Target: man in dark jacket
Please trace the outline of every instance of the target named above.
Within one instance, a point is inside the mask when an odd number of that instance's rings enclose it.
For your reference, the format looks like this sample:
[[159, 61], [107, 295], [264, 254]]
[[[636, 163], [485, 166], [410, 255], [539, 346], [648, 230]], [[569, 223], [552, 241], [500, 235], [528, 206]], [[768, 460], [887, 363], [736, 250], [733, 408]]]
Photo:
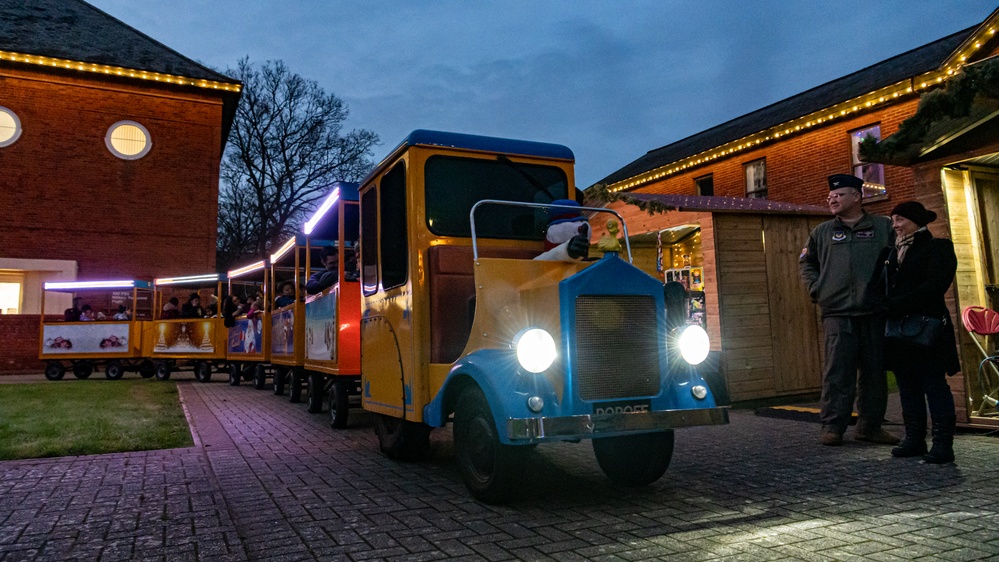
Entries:
[[338, 255], [339, 253], [336, 247], [328, 246], [323, 248], [321, 255], [321, 262], [325, 269], [316, 272], [311, 275], [306, 285], [306, 292], [310, 295], [321, 293], [325, 289], [337, 283], [339, 272]]
[[820, 420], [822, 424], [821, 443], [825, 445], [839, 445], [851, 418], [856, 397], [858, 417], [855, 439], [884, 444], [896, 444], [899, 440], [881, 428], [887, 405], [887, 382], [883, 362], [884, 317], [876, 312], [870, 294], [872, 278], [880, 252], [893, 241], [892, 221], [886, 217], [869, 215], [862, 208], [862, 179], [845, 173], [828, 177], [830, 191], [827, 201], [834, 218], [819, 225], [813, 230], [799, 260], [801, 276], [812, 298], [820, 307], [825, 335], [825, 363], [822, 380]]

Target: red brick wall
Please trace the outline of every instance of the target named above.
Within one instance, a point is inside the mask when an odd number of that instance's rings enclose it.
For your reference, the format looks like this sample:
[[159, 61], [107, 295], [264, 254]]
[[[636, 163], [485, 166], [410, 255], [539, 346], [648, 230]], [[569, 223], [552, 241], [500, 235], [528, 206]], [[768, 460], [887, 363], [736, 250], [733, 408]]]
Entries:
[[[827, 177], [835, 173], [851, 173], [849, 132], [875, 124], [880, 124], [882, 139], [896, 132], [901, 122], [915, 112], [919, 100], [912, 98], [881, 109], [788, 137], [755, 150], [743, 152], [641, 187], [633, 192], [684, 194], [696, 194], [694, 179], [709, 174], [713, 174], [715, 196], [745, 196], [744, 164], [760, 158], [766, 158], [768, 190], [768, 199], [789, 202], [824, 206], [828, 190]], [[885, 178], [889, 199], [868, 205], [870, 212], [886, 213], [898, 202], [913, 198], [913, 176], [910, 168], [885, 165]]]
[[[0, 376], [6, 373], [29, 372], [43, 372], [44, 364], [38, 357], [38, 346], [40, 317], [36, 315], [0, 315]], [[49, 315], [46, 319], [57, 320], [61, 317]]]
[[[24, 131], [18, 141], [0, 151], [0, 256], [11, 258], [40, 258], [79, 261], [79, 278], [146, 277], [200, 273], [214, 270], [221, 124], [221, 100], [208, 94], [169, 91], [148, 87], [114, 85], [80, 78], [58, 77], [0, 68], [0, 91], [4, 91], [2, 104], [18, 115]], [[150, 133], [152, 148], [145, 157], [134, 161], [120, 160], [107, 150], [104, 139], [109, 126], [124, 119], [141, 123]]]

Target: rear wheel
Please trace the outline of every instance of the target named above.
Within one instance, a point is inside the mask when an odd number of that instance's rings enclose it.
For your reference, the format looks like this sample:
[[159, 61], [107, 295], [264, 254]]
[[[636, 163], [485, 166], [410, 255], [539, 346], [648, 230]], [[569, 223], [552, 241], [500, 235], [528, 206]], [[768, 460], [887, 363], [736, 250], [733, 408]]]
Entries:
[[138, 371], [141, 377], [147, 379], [152, 377], [155, 375], [156, 369], [155, 365], [152, 361], [148, 359], [143, 359], [138, 368]]
[[381, 451], [390, 458], [403, 461], [416, 459], [429, 450], [429, 436], [432, 428], [422, 423], [413, 422], [385, 415], [380, 413], [375, 419], [375, 430], [378, 437]]
[[274, 371], [273, 390], [275, 395], [283, 395], [288, 370], [287, 367], [281, 366], [275, 366]]
[[62, 363], [57, 361], [47, 361], [45, 369], [45, 377], [51, 381], [57, 381], [63, 379], [66, 370]]
[[73, 364], [73, 372], [75, 377], [79, 379], [86, 379], [92, 375], [94, 371], [94, 366], [92, 362], [88, 361], [79, 361]]
[[229, 370], [229, 377], [228, 382], [230, 386], [239, 386], [241, 381], [241, 365], [238, 363], [231, 363]]
[[108, 380], [118, 380], [123, 377], [125, 370], [121, 362], [117, 360], [111, 360], [106, 363], [105, 370], [105, 375]]
[[194, 364], [194, 372], [197, 382], [206, 383], [210, 382], [212, 374], [212, 367], [208, 362], [199, 361]]
[[157, 380], [161, 381], [165, 381], [169, 379], [172, 373], [172, 367], [170, 363], [166, 361], [160, 361], [155, 363], [155, 376]]
[[300, 369], [292, 367], [290, 371], [289, 396], [290, 402], [294, 403], [298, 403], [301, 401], [302, 387], [302, 372]]
[[672, 429], [662, 432], [593, 439], [593, 448], [599, 465], [607, 477], [614, 482], [626, 486], [643, 486], [653, 483], [663, 475], [669, 466], [673, 452], [674, 436]]
[[455, 451], [460, 473], [465, 484], [474, 497], [486, 503], [500, 503], [510, 499], [517, 481], [521, 481], [530, 448], [501, 444], [488, 402], [481, 390], [475, 385], [463, 391], [456, 404], [453, 427]]
[[337, 377], [331, 387], [327, 396], [330, 415], [330, 427], [337, 429], [341, 429], [347, 426], [349, 407], [349, 398], [348, 387], [343, 380]]
[[323, 407], [323, 403], [325, 396], [324, 388], [325, 384], [325, 377], [319, 373], [310, 373], [308, 377], [307, 400], [308, 407], [307, 409], [309, 413], [320, 413]]
[[266, 378], [267, 374], [265, 366], [262, 364], [256, 364], [254, 371], [254, 388], [257, 390], [264, 390], [266, 387]]

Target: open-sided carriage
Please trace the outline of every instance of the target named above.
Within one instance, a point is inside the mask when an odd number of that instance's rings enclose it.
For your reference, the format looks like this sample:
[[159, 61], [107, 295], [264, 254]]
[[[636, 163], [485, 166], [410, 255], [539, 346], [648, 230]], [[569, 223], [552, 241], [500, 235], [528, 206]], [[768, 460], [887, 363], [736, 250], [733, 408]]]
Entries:
[[[270, 293], [269, 270], [265, 261], [262, 260], [227, 272], [228, 288], [227, 299], [237, 298], [246, 301], [249, 297], [260, 298], [260, 309], [254, 313], [247, 310], [228, 318], [222, 311], [232, 304], [220, 303], [220, 313], [227, 324], [226, 355], [229, 366], [229, 385], [238, 386], [244, 380], [254, 380], [258, 388], [264, 388], [270, 356], [270, 344], [271, 330], [270, 311], [271, 307], [267, 305]], [[275, 374], [275, 390], [280, 391], [280, 382]]]
[[[108, 280], [99, 281], [47, 282], [43, 284], [42, 299], [42, 311], [44, 307], [45, 294], [50, 291], [75, 294], [74, 305], [67, 313], [69, 320], [51, 321], [42, 316], [40, 327], [39, 358], [46, 362], [45, 375], [49, 380], [61, 380], [68, 368], [80, 379], [88, 378], [98, 367], [103, 366], [106, 377], [112, 380], [120, 379], [126, 371], [137, 371], [144, 377], [154, 376], [154, 365], [143, 356], [140, 343], [142, 322], [139, 318], [149, 312], [140, 313], [139, 309], [148, 310], [152, 286], [149, 282], [138, 280]], [[84, 306], [95, 312], [92, 319], [78, 320], [80, 309], [76, 307], [77, 300], [86, 300], [92, 301]], [[129, 317], [118, 319], [113, 318], [118, 307], [126, 307]], [[140, 299], [145, 305], [140, 308]]]
[[195, 295], [207, 302], [211, 296], [218, 297], [221, 293], [223, 278], [214, 273], [210, 274], [154, 279], [154, 318], [143, 323], [142, 342], [144, 357], [153, 361], [157, 380], [167, 380], [177, 370], [192, 370], [198, 382], [209, 382], [215, 368], [226, 361], [226, 331], [217, 308], [220, 303], [214, 303], [215, 314], [209, 316], [207, 307], [202, 307], [202, 313], [189, 315], [179, 314], [168, 318], [164, 317], [163, 306], [169, 295], [183, 294], [187, 300]]

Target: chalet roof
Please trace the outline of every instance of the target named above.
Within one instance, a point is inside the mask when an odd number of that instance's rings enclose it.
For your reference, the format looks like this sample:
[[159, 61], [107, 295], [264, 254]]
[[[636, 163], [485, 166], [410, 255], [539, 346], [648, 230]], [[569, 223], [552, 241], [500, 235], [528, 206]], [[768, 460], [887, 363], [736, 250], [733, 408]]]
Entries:
[[775, 103], [668, 145], [650, 151], [641, 157], [599, 181], [608, 185], [628, 179], [746, 136], [910, 78], [939, 68], [948, 58], [979, 26], [974, 26], [943, 38]]
[[176, 75], [192, 78], [231, 83], [239, 82], [186, 57], [113, 17], [81, 0], [0, 0], [0, 50], [23, 54], [27, 54]]

